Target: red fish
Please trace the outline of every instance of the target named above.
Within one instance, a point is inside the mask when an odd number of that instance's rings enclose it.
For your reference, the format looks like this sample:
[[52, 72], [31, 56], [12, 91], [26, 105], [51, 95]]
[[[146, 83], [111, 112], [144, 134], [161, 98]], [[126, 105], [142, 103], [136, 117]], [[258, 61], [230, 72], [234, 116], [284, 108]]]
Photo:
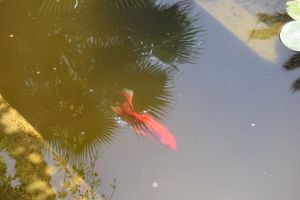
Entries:
[[157, 121], [149, 114], [142, 113], [142, 114], [135, 112], [133, 108], [133, 92], [132, 90], [124, 89], [122, 93], [122, 95], [125, 99], [124, 103], [119, 104], [115, 107], [112, 108], [115, 113], [126, 119], [128, 123], [132, 126], [132, 128], [137, 134], [150, 137], [150, 138], [155, 140], [166, 146], [171, 149], [175, 150], [177, 147], [176, 140], [175, 138], [169, 130]]

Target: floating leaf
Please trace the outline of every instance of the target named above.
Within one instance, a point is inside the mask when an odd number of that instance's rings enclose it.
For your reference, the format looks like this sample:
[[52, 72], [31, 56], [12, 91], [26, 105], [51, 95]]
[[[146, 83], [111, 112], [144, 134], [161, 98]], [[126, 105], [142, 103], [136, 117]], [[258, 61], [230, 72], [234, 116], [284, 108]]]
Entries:
[[268, 39], [275, 36], [277, 37], [279, 32], [282, 25], [281, 23], [274, 23], [276, 24], [271, 24], [273, 25], [266, 28], [260, 29], [256, 29], [252, 31], [249, 37], [250, 39], [254, 39], [263, 40]]
[[283, 44], [292, 50], [296, 51], [300, 51], [300, 21], [291, 21], [283, 26], [281, 30], [280, 37], [281, 40]]
[[295, 0], [293, 1], [289, 1], [286, 3], [287, 9], [286, 7], [287, 12], [291, 18], [293, 18], [295, 20], [300, 20], [300, 0]]
[[257, 13], [256, 16], [258, 17], [258, 21], [265, 24], [269, 26], [271, 26], [275, 24], [280, 23], [282, 24], [287, 22], [290, 21], [290, 16], [286, 13], [278, 12], [276, 12], [271, 14], [263, 13]]

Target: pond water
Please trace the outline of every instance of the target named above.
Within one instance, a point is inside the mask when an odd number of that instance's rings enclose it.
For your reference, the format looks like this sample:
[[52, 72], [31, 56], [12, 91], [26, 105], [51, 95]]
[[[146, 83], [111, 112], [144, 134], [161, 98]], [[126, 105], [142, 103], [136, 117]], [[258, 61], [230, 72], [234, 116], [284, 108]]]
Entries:
[[[134, 200], [188, 199], [225, 200], [278, 200], [285, 199], [296, 200], [300, 198], [300, 137], [299, 108], [300, 72], [296, 69], [300, 66], [299, 55], [290, 51], [280, 43], [277, 35], [255, 39], [259, 41], [275, 39], [275, 49], [279, 58], [270, 61], [259, 55], [229, 29], [202, 7], [206, 1], [175, 1], [113, 0], [109, 1], [93, 0], [45, 0], [35, 1], [1, 0], [0, 5], [0, 70], [0, 94], [35, 128], [47, 143], [43, 150], [45, 165], [54, 165], [62, 167], [48, 182], [56, 189], [56, 194], [44, 199], [84, 199], [79, 193], [90, 192], [95, 199]], [[136, 116], [149, 116], [159, 124], [163, 124], [176, 139], [177, 148], [172, 150], [156, 135], [143, 137], [138, 134], [144, 130], [138, 127], [149, 126], [143, 122], [133, 123], [131, 117]], [[267, 25], [271, 26], [287, 19], [284, 15], [276, 15], [276, 9], [281, 9], [284, 3], [277, 1], [246, 2], [239, 0], [233, 2], [249, 11], [252, 16], [258, 11], [270, 13]], [[0, 159], [1, 176], [17, 176], [13, 154], [3, 147]], [[125, 88], [133, 92], [133, 106], [137, 115], [125, 116], [113, 110], [125, 101], [121, 94]], [[61, 165], [67, 165], [83, 178], [92, 190], [77, 189], [65, 183], [73, 181], [69, 172]], [[0, 186], [12, 194], [20, 192], [20, 187], [29, 188], [16, 178], [12, 182], [13, 187], [9, 190], [3, 180]], [[6, 135], [1, 124], [2, 136]], [[216, 5], [221, 1], [211, 1]], [[6, 199], [16, 199], [11, 196]]]

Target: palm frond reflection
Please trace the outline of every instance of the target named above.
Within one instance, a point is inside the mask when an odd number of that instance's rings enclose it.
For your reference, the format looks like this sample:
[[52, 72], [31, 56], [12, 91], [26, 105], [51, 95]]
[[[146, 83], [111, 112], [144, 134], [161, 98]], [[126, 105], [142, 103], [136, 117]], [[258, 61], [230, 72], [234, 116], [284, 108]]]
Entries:
[[[289, 71], [293, 71], [299, 68], [300, 66], [300, 53], [297, 53], [293, 55], [289, 58], [289, 60], [285, 62], [283, 66], [285, 70]], [[294, 82], [291, 87], [292, 87], [292, 91], [295, 92], [300, 91], [300, 78], [299, 78], [295, 81]]]
[[[76, 0], [64, 0], [56, 1], [44, 0], [39, 12], [35, 3], [28, 3], [28, 8], [24, 9], [17, 0], [13, 0], [1, 7], [0, 11], [15, 9], [19, 10], [15, 16], [7, 18], [4, 12], [0, 12], [1, 24], [8, 24], [0, 35], [0, 43], [10, 48], [0, 54], [0, 66], [2, 71], [0, 75], [0, 85], [1, 93], [49, 142], [52, 148], [58, 152], [70, 163], [79, 163], [94, 156], [117, 135], [118, 125], [114, 118], [114, 114], [110, 107], [120, 100], [120, 91], [124, 88], [129, 88], [136, 93], [135, 106], [137, 112], [146, 111], [158, 119], [166, 115], [173, 102], [173, 89], [176, 75], [175, 64], [192, 62], [199, 52], [198, 43], [202, 30], [198, 23], [200, 16], [192, 14], [193, 5], [191, 1], [183, 1], [170, 5], [157, 4], [153, 1], [136, 0], [126, 1], [115, 0], [111, 1], [94, 0], [90, 1], [80, 1], [80, 8], [73, 12]], [[69, 10], [69, 14], [61, 18], [55, 18], [63, 12]], [[17, 36], [13, 38], [5, 37], [12, 33]], [[40, 12], [46, 13], [47, 17], [43, 16]]]
[[112, 0], [108, 1], [102, 0], [103, 2], [103, 3], [107, 4], [112, 7], [118, 9], [125, 9], [123, 10], [134, 9], [144, 7], [151, 1], [147, 0]]
[[294, 92], [299, 91], [300, 91], [300, 78], [299, 78], [295, 81], [294, 82], [292, 85], [292, 88]]
[[43, 0], [42, 4], [40, 8], [40, 12], [45, 15], [55, 16], [59, 16], [64, 13], [72, 9], [76, 9], [78, 5], [80, 0]]
[[300, 67], [300, 53], [297, 53], [293, 55], [289, 58], [289, 60], [285, 62], [283, 66], [287, 71], [291, 71], [296, 69]]
[[118, 28], [119, 32], [115, 33], [124, 38], [130, 38], [131, 45], [135, 47], [136, 51], [140, 54], [155, 56], [161, 61], [168, 64], [177, 63], [184, 63], [191, 62], [195, 56], [199, 54], [200, 50], [199, 42], [197, 36], [204, 31], [196, 24], [199, 20], [200, 16], [196, 14], [191, 14], [193, 9], [193, 5], [192, 1], [181, 1], [172, 5], [157, 5], [153, 2], [148, 4], [143, 8], [135, 10], [135, 12], [121, 11], [116, 13], [108, 11], [108, 14], [114, 23], [116, 28]]

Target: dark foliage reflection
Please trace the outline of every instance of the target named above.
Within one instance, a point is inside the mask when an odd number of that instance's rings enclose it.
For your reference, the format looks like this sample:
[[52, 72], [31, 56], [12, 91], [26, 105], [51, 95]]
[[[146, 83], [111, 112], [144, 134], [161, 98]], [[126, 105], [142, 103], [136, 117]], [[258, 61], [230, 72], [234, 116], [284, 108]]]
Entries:
[[115, 0], [111, 1], [92, 0], [94, 1], [72, 0], [53, 1], [47, 0], [38, 3], [34, 1], [26, 2], [13, 0], [1, 2], [0, 7], [0, 19], [3, 30], [0, 34], [0, 42], [6, 49], [2, 49], [0, 55], [0, 84], [1, 94], [50, 142], [51, 146], [69, 161], [73, 163], [77, 163], [85, 159], [88, 154], [92, 158], [103, 145], [110, 142], [118, 127], [111, 108], [120, 98], [120, 91], [124, 88], [131, 88], [137, 96], [135, 103], [137, 111], [148, 111], [153, 115], [158, 118], [166, 114], [168, 108], [172, 102], [172, 90], [176, 64], [190, 62], [199, 53], [198, 38], [202, 31], [197, 27], [199, 16], [191, 14], [193, 5], [191, 1], [183, 1], [170, 5], [158, 5], [153, 1], [140, 0], [126, 1]]
[[264, 40], [269, 39], [272, 37], [278, 37], [281, 28], [283, 24], [291, 20], [289, 16], [285, 13], [281, 12], [275, 12], [271, 14], [264, 13], [260, 13], [256, 14], [259, 23], [262, 23], [266, 25], [266, 27], [258, 29], [254, 29], [251, 33], [249, 39], [253, 39]]
[[[284, 63], [283, 67], [288, 71], [293, 71], [299, 68], [300, 68], [300, 53], [298, 53], [294, 54], [294, 55], [290, 57], [288, 61]], [[298, 79], [293, 82], [292, 86], [292, 90], [295, 92], [300, 91], [300, 76]]]
[[[250, 39], [268, 39], [272, 37], [279, 37], [280, 28], [281, 28], [283, 24], [291, 20], [291, 19], [287, 13], [280, 12], [276, 12], [272, 14], [262, 13], [258, 13], [257, 15], [259, 22], [261, 22], [267, 25], [267, 27], [262, 29], [254, 29], [250, 35]], [[300, 53], [295, 54], [289, 58], [289, 60], [285, 62], [283, 66], [285, 70], [289, 71], [293, 71], [300, 67]], [[300, 91], [300, 78], [298, 78], [298, 79], [294, 81], [291, 87], [293, 92], [295, 92]]]

